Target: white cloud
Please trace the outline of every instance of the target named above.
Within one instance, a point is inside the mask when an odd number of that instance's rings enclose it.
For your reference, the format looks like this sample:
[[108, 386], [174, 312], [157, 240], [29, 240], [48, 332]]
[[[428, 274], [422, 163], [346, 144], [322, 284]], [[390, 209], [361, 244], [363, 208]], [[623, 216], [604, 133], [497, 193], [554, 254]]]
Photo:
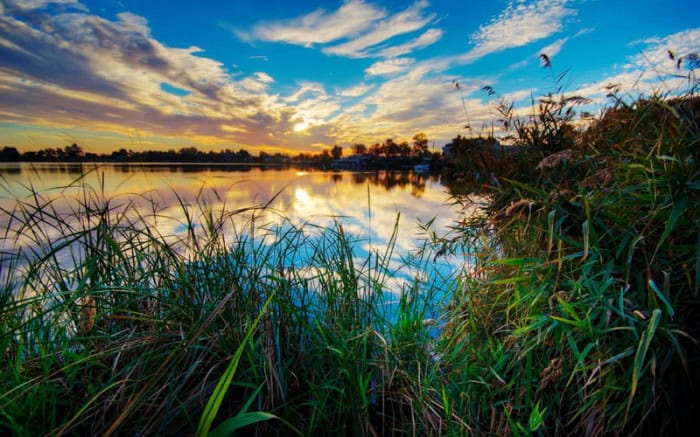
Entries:
[[686, 30], [664, 37], [654, 37], [638, 42], [647, 46], [642, 53], [631, 58], [629, 63], [625, 66], [628, 68], [656, 68], [660, 67], [673, 68], [676, 62], [669, 59], [668, 52], [670, 50], [678, 57], [693, 53], [700, 53], [700, 28]]
[[258, 81], [265, 83], [270, 83], [274, 82], [274, 80], [271, 76], [264, 72], [256, 72], [254, 75]]
[[523, 46], [535, 41], [542, 39], [559, 32], [563, 29], [563, 20], [570, 16], [576, 15], [577, 11], [566, 7], [568, 0], [542, 0], [532, 3], [518, 2], [517, 5], [511, 2], [504, 11], [487, 25], [480, 27], [478, 31], [471, 36], [472, 42], [476, 44], [475, 51], [484, 54], [495, 52], [510, 48]]
[[295, 93], [283, 99], [288, 102], [294, 102], [299, 101], [300, 97], [308, 93], [312, 93], [323, 96], [326, 96], [326, 92], [323, 84], [315, 82], [304, 82], [299, 83], [300, 87]]
[[363, 104], [359, 104], [348, 108], [343, 112], [348, 113], [361, 113], [367, 110], [367, 106]]
[[414, 63], [414, 59], [410, 58], [400, 58], [389, 60], [376, 62], [366, 69], [365, 72], [369, 75], [384, 75], [396, 73], [405, 70], [409, 66]]
[[[597, 82], [583, 85], [572, 93], [594, 100], [597, 104], [602, 104], [610, 90], [606, 88], [613, 84], [620, 95], [635, 96], [642, 94], [648, 95], [658, 92], [664, 94], [684, 92], [688, 85], [688, 79], [682, 76], [687, 74], [687, 70], [678, 71], [676, 63], [678, 58], [687, 54], [700, 52], [700, 28], [684, 30], [664, 37], [655, 37], [633, 43], [645, 46], [640, 53], [629, 58], [627, 62], [618, 73]], [[675, 60], [670, 59], [668, 50], [674, 51]]]
[[574, 38], [580, 37], [581, 36], [595, 31], [595, 29], [593, 28], [584, 28], [580, 30], [574, 35]]
[[345, 3], [335, 12], [329, 13], [322, 8], [296, 19], [261, 23], [255, 26], [250, 34], [241, 31], [238, 35], [245, 39], [255, 38], [259, 40], [284, 42], [309, 47], [317, 43], [328, 43], [340, 39], [355, 36], [370, 27], [372, 23], [385, 17], [386, 12], [366, 3], [362, 0], [350, 0]]
[[394, 58], [409, 53], [414, 50], [426, 47], [433, 44], [442, 38], [443, 31], [439, 29], [433, 28], [428, 30], [418, 37], [404, 44], [387, 48], [379, 52], [378, 56], [389, 58]]
[[353, 87], [340, 90], [336, 90], [336, 94], [346, 97], [357, 97], [366, 94], [373, 86], [362, 83]]
[[71, 6], [77, 9], [84, 10], [88, 9], [77, 0], [9, 0], [7, 1], [9, 9], [15, 7], [19, 9], [26, 10], [34, 10], [41, 9], [51, 4]]
[[424, 0], [420, 0], [404, 11], [394, 15], [380, 22], [374, 23], [372, 30], [354, 39], [339, 45], [324, 48], [323, 53], [358, 58], [368, 57], [372, 54], [366, 50], [395, 36], [416, 31], [424, 27], [435, 19], [436, 14], [424, 15], [423, 10], [429, 6], [428, 2]]
[[548, 45], [540, 50], [539, 54], [546, 54], [550, 59], [557, 55], [560, 51], [565, 43], [567, 42], [568, 38], [563, 38], [558, 40], [553, 43]]
[[222, 22], [221, 26], [232, 31], [244, 41], [258, 40], [280, 42], [310, 47], [316, 44], [324, 45], [323, 53], [354, 58], [363, 58], [372, 56], [392, 58], [408, 53], [412, 50], [425, 47], [434, 43], [442, 37], [442, 29], [429, 29], [418, 37], [410, 41], [394, 47], [377, 47], [394, 37], [420, 30], [436, 19], [436, 13], [428, 14], [425, 10], [431, 4], [426, 0], [418, 0], [405, 10], [392, 15], [385, 10], [361, 0], [348, 0], [336, 10], [330, 12], [323, 9], [318, 9], [308, 14], [293, 19], [258, 23], [249, 32], [234, 28]]
[[143, 17], [131, 13], [125, 12], [117, 14], [117, 17], [124, 31], [128, 32], [132, 32], [143, 35], [149, 35], [150, 31], [147, 20]]

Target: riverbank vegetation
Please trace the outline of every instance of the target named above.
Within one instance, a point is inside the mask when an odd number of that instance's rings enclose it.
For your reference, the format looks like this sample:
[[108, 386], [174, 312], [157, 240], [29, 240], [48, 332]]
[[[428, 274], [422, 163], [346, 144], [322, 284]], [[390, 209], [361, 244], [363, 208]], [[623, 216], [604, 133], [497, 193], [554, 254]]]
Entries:
[[[492, 199], [484, 214], [460, 218], [450, 236], [432, 234], [433, 242], [398, 268], [392, 261], [392, 245], [357, 256], [358, 241], [338, 224], [328, 229], [288, 223], [273, 226], [261, 219], [267, 207], [212, 211], [203, 195], [197, 205], [183, 205], [182, 236], [163, 235], [145, 210], [109, 200], [87, 186], [79, 204], [67, 213], [39, 192], [5, 212], [0, 297], [0, 426], [21, 434], [176, 434], [241, 429], [262, 435], [386, 435], [391, 434], [540, 435], [674, 434], [686, 430], [698, 413], [700, 241], [699, 175], [700, 101], [692, 91], [672, 98], [656, 95], [629, 100], [611, 93], [611, 105], [584, 131], [573, 129], [575, 98], [544, 96], [531, 120], [516, 120], [505, 105], [499, 106], [521, 151], [506, 155], [482, 141], [483, 160], [455, 160], [450, 170], [456, 202], [470, 203], [462, 188], [471, 183]], [[469, 266], [457, 266], [449, 276], [430, 279], [421, 274], [436, 258], [462, 251], [474, 255]], [[400, 284], [391, 280], [398, 269], [411, 269], [415, 280]]]
[[[193, 146], [167, 150], [135, 150], [123, 148], [107, 153], [95, 153], [75, 143], [62, 147], [46, 148], [21, 152], [15, 147], [6, 146], [0, 149], [0, 162], [52, 162], [151, 163], [197, 163], [208, 164], [212, 163], [233, 164], [286, 164], [308, 166], [327, 166], [344, 155], [343, 147], [337, 145], [316, 153], [303, 152], [293, 155], [288, 153], [260, 151], [255, 155], [245, 149], [234, 150], [230, 149], [203, 151]], [[367, 146], [361, 143], [354, 143], [350, 149], [351, 154], [370, 158], [375, 161], [375, 168], [387, 168], [382, 164], [397, 161], [404, 163], [416, 163], [425, 158], [439, 159], [440, 154], [428, 150], [428, 137], [423, 133], [417, 133], [412, 139], [411, 143], [390, 138]]]

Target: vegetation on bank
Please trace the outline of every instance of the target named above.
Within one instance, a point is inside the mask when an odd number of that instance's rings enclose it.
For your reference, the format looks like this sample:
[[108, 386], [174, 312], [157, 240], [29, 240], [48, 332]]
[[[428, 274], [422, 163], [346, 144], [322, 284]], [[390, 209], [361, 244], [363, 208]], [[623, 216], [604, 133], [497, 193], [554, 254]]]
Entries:
[[[450, 238], [434, 235], [434, 244], [404, 266], [417, 273], [413, 282], [400, 287], [392, 282], [391, 247], [359, 258], [353, 249], [359, 243], [338, 224], [327, 230], [308, 225], [264, 226], [259, 209], [213, 212], [203, 198], [196, 207], [183, 205], [185, 237], [162, 236], [142, 210], [125, 208], [87, 189], [79, 208], [66, 216], [39, 193], [11, 209], [3, 243], [24, 244], [22, 251], [3, 250], [0, 296], [0, 425], [18, 433], [65, 433], [176, 434], [239, 429], [258, 434], [307, 435], [463, 434], [468, 435], [677, 434], [698, 415], [700, 243], [699, 173], [700, 101], [692, 91], [670, 99], [658, 96], [628, 100], [613, 94], [611, 106], [583, 132], [574, 129], [574, 108], [581, 100], [557, 95], [544, 96], [532, 118], [519, 121], [501, 104], [503, 120], [522, 149], [516, 154], [495, 153], [488, 140], [464, 141], [475, 150], [457, 156], [448, 171], [454, 183], [454, 200], [469, 204], [464, 185], [484, 189], [492, 201], [483, 215], [463, 217]], [[435, 281], [421, 275], [437, 257], [464, 249], [474, 254], [473, 265]], [[242, 214], [252, 214], [242, 227], [235, 219]]]
[[[0, 151], [0, 162], [109, 162], [124, 163], [128, 162], [141, 163], [161, 162], [176, 163], [219, 163], [252, 164], [290, 164], [320, 166], [329, 166], [333, 160], [340, 159], [344, 155], [343, 147], [336, 145], [331, 148], [316, 153], [302, 152], [296, 155], [261, 151], [254, 155], [245, 149], [234, 150], [228, 149], [217, 151], [202, 151], [194, 147], [184, 147], [177, 150], [135, 150], [123, 148], [112, 152], [103, 154], [87, 151], [78, 144], [74, 143], [65, 147], [46, 148], [35, 151], [20, 152], [17, 148], [5, 146]], [[367, 146], [361, 143], [352, 144], [351, 153], [355, 155], [365, 155], [379, 161], [419, 161], [425, 157], [439, 158], [440, 153], [431, 153], [428, 149], [428, 137], [423, 133], [418, 133], [412, 138], [412, 142], [395, 140], [391, 138]]]

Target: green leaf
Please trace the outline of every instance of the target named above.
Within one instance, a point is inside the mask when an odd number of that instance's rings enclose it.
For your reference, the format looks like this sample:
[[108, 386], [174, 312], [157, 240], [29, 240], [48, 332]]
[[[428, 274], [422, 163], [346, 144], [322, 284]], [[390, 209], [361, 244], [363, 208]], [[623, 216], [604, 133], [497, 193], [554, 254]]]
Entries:
[[583, 244], [584, 244], [582, 261], [586, 260], [588, 256], [589, 250], [590, 229], [589, 222], [588, 220], [587, 220], [583, 222], [582, 227]]
[[544, 422], [544, 416], [546, 412], [547, 408], [546, 407], [540, 411], [540, 403], [538, 402], [534, 407], [530, 414], [528, 423], [530, 431], [536, 431]]
[[264, 412], [251, 412], [239, 414], [224, 421], [208, 434], [211, 437], [221, 437], [228, 436], [240, 429], [246, 426], [271, 419], [277, 419], [277, 416]]
[[[245, 337], [235, 352], [228, 366], [214, 390], [203, 412], [197, 429], [195, 435], [198, 436], [206, 436], [218, 412], [224, 397], [227, 392], [237, 368], [239, 362], [244, 350], [260, 320], [265, 313], [275, 293], [271, 293], [257, 317], [249, 329]], [[236, 419], [239, 415], [228, 420]]]
[[670, 303], [665, 296], [652, 279], [648, 279], [648, 283], [650, 287], [655, 293], [659, 299], [663, 302], [667, 312], [672, 320], [675, 313], [673, 308]]
[[639, 379], [644, 366], [644, 361], [652, 339], [660, 321], [661, 315], [662, 314], [660, 309], [654, 309], [651, 317], [649, 320], [646, 331], [642, 334], [634, 359], [631, 387], [627, 410], [629, 410], [638, 385]]
[[673, 208], [668, 219], [663, 233], [660, 238], [656, 248], [655, 253], [656, 254], [668, 236], [675, 226], [678, 220], [688, 206], [688, 202], [687, 198], [682, 198], [674, 204]]
[[499, 259], [494, 261], [495, 264], [501, 265], [516, 266], [520, 266], [528, 264], [537, 264], [542, 263], [542, 260], [535, 258], [505, 258]]

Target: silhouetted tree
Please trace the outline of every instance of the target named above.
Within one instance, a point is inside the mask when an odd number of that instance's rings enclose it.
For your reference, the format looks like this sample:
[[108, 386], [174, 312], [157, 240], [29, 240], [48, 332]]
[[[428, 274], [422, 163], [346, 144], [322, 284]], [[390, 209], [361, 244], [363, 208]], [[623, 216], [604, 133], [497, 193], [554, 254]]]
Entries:
[[338, 159], [342, 156], [343, 150], [343, 148], [339, 146], [335, 145], [332, 149], [331, 151], [331, 155], [333, 158], [334, 159]]
[[7, 162], [15, 162], [20, 160], [21, 155], [15, 147], [9, 147], [5, 146], [0, 152], [0, 161]]
[[418, 157], [422, 157], [427, 153], [428, 149], [428, 139], [425, 133], [417, 133], [413, 138], [413, 154]]
[[357, 155], [367, 154], [367, 148], [364, 144], [358, 143], [357, 143], [352, 146], [353, 153]]
[[65, 147], [64, 151], [64, 158], [71, 161], [78, 161], [83, 159], [84, 153], [82, 148], [78, 145], [74, 143], [74, 144]]

